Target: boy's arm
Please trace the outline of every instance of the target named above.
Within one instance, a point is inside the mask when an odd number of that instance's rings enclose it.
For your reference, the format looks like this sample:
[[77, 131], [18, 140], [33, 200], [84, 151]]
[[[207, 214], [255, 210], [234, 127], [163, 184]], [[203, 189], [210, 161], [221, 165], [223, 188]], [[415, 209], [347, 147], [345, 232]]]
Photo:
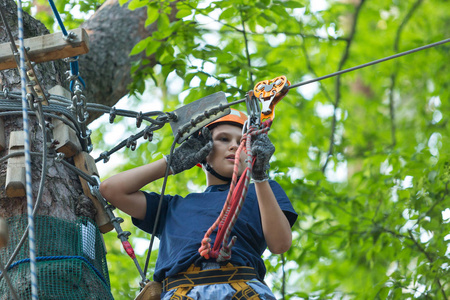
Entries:
[[268, 181], [264, 181], [262, 182], [255, 182], [255, 188], [258, 200], [259, 208], [260, 208], [261, 220], [264, 236], [269, 249], [273, 254], [280, 254], [286, 252], [290, 247], [292, 243], [292, 234], [290, 225], [288, 220], [284, 213], [281, 209], [272, 190]]
[[145, 195], [140, 189], [149, 183], [163, 177], [167, 166], [166, 160], [163, 158], [152, 163], [119, 173], [103, 181], [100, 186], [100, 192], [103, 196], [109, 202], [116, 207], [131, 216], [135, 218], [143, 220], [145, 218], [147, 205]]
[[266, 242], [270, 251], [275, 254], [280, 254], [286, 252], [290, 247], [292, 243], [292, 237], [291, 228], [288, 220], [284, 213], [281, 209], [268, 181], [269, 177], [267, 173], [270, 167], [269, 161], [275, 151], [275, 147], [270, 140], [267, 134], [258, 134], [252, 141], [252, 152], [256, 159], [252, 169], [252, 177], [255, 182], [255, 188], [258, 200], [260, 211], [263, 231]]
[[167, 157], [151, 163], [115, 175], [102, 182], [100, 186], [100, 192], [111, 204], [133, 217], [142, 220], [145, 218], [147, 206], [145, 194], [139, 190], [149, 183], [161, 178], [164, 176], [167, 165], [166, 159], [171, 161], [171, 165], [169, 174], [176, 174], [193, 167], [198, 163], [205, 159], [211, 150], [213, 144], [211, 134], [208, 128], [204, 127], [201, 134], [194, 134], [177, 148], [175, 150], [171, 158]]

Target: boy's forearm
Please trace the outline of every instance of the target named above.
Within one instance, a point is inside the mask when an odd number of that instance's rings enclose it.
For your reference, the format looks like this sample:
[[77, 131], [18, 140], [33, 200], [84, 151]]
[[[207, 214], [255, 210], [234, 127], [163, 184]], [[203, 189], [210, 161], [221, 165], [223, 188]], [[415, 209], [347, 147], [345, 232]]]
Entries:
[[279, 206], [268, 181], [254, 183], [258, 199], [261, 216], [261, 220], [265, 239], [269, 249], [272, 253], [279, 254], [286, 252], [290, 248], [292, 241], [292, 235], [290, 225], [285, 215]]
[[106, 200], [121, 210], [134, 217], [141, 219], [145, 217], [146, 207], [145, 195], [139, 190], [147, 184], [164, 176], [167, 163], [163, 158], [159, 160], [146, 165], [122, 172], [111, 177], [103, 181], [100, 186], [100, 191]]
[[160, 159], [152, 163], [131, 169], [112, 176], [105, 180], [102, 184], [104, 183], [110, 185], [112, 189], [118, 189], [121, 193], [128, 194], [138, 191], [147, 184], [163, 177], [166, 167], [166, 163], [164, 159]]

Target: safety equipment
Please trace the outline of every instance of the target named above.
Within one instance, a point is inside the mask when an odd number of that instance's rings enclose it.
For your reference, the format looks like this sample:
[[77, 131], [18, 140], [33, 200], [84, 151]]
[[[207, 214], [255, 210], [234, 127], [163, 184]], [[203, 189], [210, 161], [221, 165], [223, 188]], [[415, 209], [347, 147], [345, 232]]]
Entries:
[[269, 163], [270, 159], [275, 151], [275, 148], [273, 144], [270, 140], [267, 134], [259, 134], [251, 141], [251, 145], [252, 153], [253, 157], [255, 157], [255, 161], [252, 170], [252, 177], [255, 182], [260, 182], [265, 181], [269, 179], [267, 172], [270, 168], [270, 164]]
[[261, 122], [269, 119], [273, 120], [275, 116], [275, 112], [274, 109], [276, 104], [288, 93], [291, 83], [287, 80], [286, 76], [282, 75], [271, 80], [265, 80], [257, 83], [253, 89], [254, 95], [260, 101], [262, 106], [261, 113]]
[[187, 295], [192, 288], [199, 285], [224, 284], [229, 284], [236, 292], [231, 299], [234, 300], [259, 300], [260, 298], [258, 294], [247, 283], [248, 281], [256, 278], [256, 273], [253, 268], [245, 266], [234, 266], [230, 263], [226, 264], [228, 265], [222, 266], [218, 269], [202, 270], [194, 265], [191, 265], [187, 271], [167, 278], [163, 282], [163, 291], [170, 291], [168, 290], [176, 289], [170, 300], [189, 300], [193, 299]]
[[238, 110], [231, 108], [231, 113], [219, 119], [212, 122], [205, 127], [207, 127], [211, 129], [218, 125], [220, 123], [233, 123], [241, 127], [243, 127], [245, 123], [247, 120], [247, 116], [243, 113]]
[[200, 162], [205, 160], [208, 155], [212, 149], [213, 145], [212, 136], [210, 130], [205, 126], [201, 131], [201, 133], [196, 133], [194, 134], [177, 148], [175, 150], [171, 157], [170, 155], [164, 157], [169, 164], [170, 161], [170, 169], [172, 172], [172, 174], [176, 174], [193, 167]]

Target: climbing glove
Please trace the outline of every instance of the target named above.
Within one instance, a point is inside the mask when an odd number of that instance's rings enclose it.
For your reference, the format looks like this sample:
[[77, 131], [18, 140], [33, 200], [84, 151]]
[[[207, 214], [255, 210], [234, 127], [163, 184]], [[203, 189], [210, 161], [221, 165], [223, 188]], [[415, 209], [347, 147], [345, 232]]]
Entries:
[[[170, 168], [172, 172], [172, 174], [176, 174], [193, 167], [205, 159], [212, 149], [213, 145], [212, 136], [210, 131], [206, 126], [199, 132], [195, 132], [192, 136], [182, 143], [179, 147], [175, 149], [172, 155], [171, 164]], [[169, 162], [170, 156], [169, 154], [168, 156], [164, 156], [167, 162]]]
[[275, 151], [275, 147], [274, 146], [267, 135], [268, 134], [260, 134], [252, 138], [251, 144], [251, 148], [253, 157], [256, 157], [255, 162], [252, 169], [252, 177], [255, 182], [261, 182], [265, 181], [269, 179], [269, 177], [267, 173], [270, 167], [269, 161], [271, 157]]

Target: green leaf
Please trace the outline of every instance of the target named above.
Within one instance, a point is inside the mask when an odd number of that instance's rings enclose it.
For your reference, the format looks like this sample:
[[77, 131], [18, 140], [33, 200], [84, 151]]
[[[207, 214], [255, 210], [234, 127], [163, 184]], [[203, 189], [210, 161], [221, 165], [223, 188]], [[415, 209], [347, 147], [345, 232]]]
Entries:
[[158, 19], [159, 15], [159, 11], [158, 7], [152, 6], [154, 5], [149, 5], [147, 9], [147, 19], [145, 23], [145, 25], [146, 27], [150, 25], [156, 21]]
[[147, 46], [152, 39], [151, 37], [147, 37], [147, 38], [138, 42], [133, 48], [130, 53], [130, 56], [135, 55], [143, 51]]
[[146, 55], [149, 56], [156, 52], [161, 45], [161, 42], [155, 40], [151, 40], [147, 45], [146, 50]]
[[231, 7], [225, 10], [220, 14], [219, 19], [220, 20], [228, 19], [236, 15], [237, 15], [237, 10], [233, 7]]
[[147, 1], [139, 0], [131, 0], [128, 5], [128, 9], [133, 10], [146, 6], [148, 3]]
[[177, 18], [181, 19], [188, 16], [192, 14], [192, 11], [189, 9], [182, 9], [178, 11], [176, 15]]

